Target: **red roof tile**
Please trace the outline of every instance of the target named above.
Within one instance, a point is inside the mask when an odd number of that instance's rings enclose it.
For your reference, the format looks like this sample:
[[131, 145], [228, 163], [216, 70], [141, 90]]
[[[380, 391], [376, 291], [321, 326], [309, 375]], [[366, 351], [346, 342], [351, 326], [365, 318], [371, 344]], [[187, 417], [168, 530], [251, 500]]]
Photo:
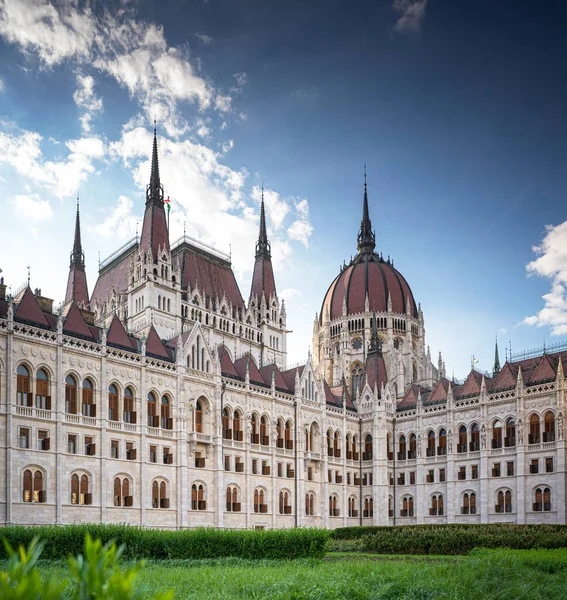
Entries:
[[266, 384], [271, 386], [272, 377], [272, 373], [274, 373], [274, 383], [276, 387], [281, 390], [290, 391], [283, 377], [281, 372], [276, 365], [272, 364], [261, 368], [259, 370]]
[[[242, 379], [246, 379], [246, 370], [248, 364], [248, 367], [250, 382], [264, 386], [266, 384], [258, 368], [252, 355], [247, 353], [234, 362], [234, 366], [239, 375]], [[271, 383], [267, 385], [271, 385]]]
[[98, 336], [94, 336], [92, 331], [85, 321], [78, 306], [73, 302], [66, 305], [63, 311], [64, 320], [63, 327], [64, 333], [72, 335], [75, 334], [88, 339], [92, 339], [94, 341], [98, 341]]
[[288, 389], [289, 389], [290, 393], [295, 393], [295, 383], [296, 375], [297, 373], [301, 379], [305, 366], [306, 365], [303, 365], [284, 371], [281, 373], [284, 380]]
[[454, 397], [464, 397], [473, 396], [480, 393], [480, 388], [482, 380], [482, 374], [477, 372], [473, 369], [469, 374], [463, 385], [459, 387], [457, 392], [454, 391]]
[[518, 364], [513, 363], [505, 363], [501, 370], [494, 379], [491, 391], [493, 392], [516, 388], [517, 382]]
[[148, 334], [146, 342], [146, 354], [149, 354], [155, 357], [160, 358], [167, 360], [171, 360], [171, 356], [166, 349], [163, 343], [153, 325], [152, 325]]
[[85, 307], [89, 305], [89, 299], [86, 275], [85, 270], [76, 266], [71, 267], [68, 278], [65, 300], [65, 304], [72, 301], [79, 303], [82, 303]]
[[158, 248], [164, 249], [169, 251], [169, 236], [167, 228], [164, 206], [163, 202], [146, 202], [146, 206], [140, 240], [140, 248], [143, 253], [146, 253], [151, 244], [154, 262], [157, 261]]
[[112, 294], [113, 289], [118, 293], [126, 292], [128, 285], [129, 267], [130, 257], [136, 250], [136, 246], [131, 246], [119, 260], [110, 266], [104, 269], [100, 272], [91, 297], [91, 305], [93, 308], [95, 302], [101, 303], [107, 301]]
[[529, 385], [554, 380], [556, 377], [556, 371], [557, 363], [553, 364], [548, 354], [544, 354], [540, 359], [536, 367], [531, 374], [529, 381]]
[[276, 288], [272, 265], [271, 261], [259, 257], [255, 262], [252, 280], [250, 297], [252, 297], [255, 293], [260, 301], [264, 292], [265, 297], [267, 303], [271, 296], [276, 296]]
[[240, 377], [233, 364], [228, 352], [224, 346], [219, 346], [218, 349], [219, 356], [221, 368], [221, 373], [230, 377], [236, 378], [240, 378]]
[[14, 317], [34, 324], [48, 328], [51, 327], [46, 317], [40, 308], [34, 295], [29, 287], [27, 287], [19, 298], [17, 306], [14, 313]]
[[366, 373], [369, 386], [373, 389], [376, 387], [380, 398], [382, 384], [387, 384], [387, 373], [383, 357], [375, 354], [367, 358], [366, 369]]
[[428, 401], [430, 403], [440, 402], [446, 400], [448, 391], [449, 382], [446, 378], [441, 378], [437, 383], [429, 396]]
[[107, 334], [107, 344], [120, 347], [121, 348], [137, 351], [137, 347], [132, 344], [132, 342], [119, 318], [115, 315], [112, 321]]

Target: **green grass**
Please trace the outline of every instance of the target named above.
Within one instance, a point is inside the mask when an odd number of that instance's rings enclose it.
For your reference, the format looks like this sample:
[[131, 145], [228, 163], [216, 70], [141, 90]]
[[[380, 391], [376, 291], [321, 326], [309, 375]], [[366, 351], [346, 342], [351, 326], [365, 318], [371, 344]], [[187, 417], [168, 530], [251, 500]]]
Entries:
[[[139, 582], [148, 598], [161, 591], [174, 589], [176, 599], [195, 598], [218, 599], [346, 599], [463, 600], [469, 598], [504, 600], [533, 600], [565, 597], [567, 593], [567, 550], [476, 550], [467, 557], [381, 557], [389, 560], [372, 560], [350, 553], [342, 559], [338, 556], [332, 560], [258, 561], [240, 559], [178, 560], [148, 562], [141, 572]], [[65, 579], [67, 572], [64, 564], [44, 561], [39, 564], [43, 577], [54, 576], [59, 580]]]

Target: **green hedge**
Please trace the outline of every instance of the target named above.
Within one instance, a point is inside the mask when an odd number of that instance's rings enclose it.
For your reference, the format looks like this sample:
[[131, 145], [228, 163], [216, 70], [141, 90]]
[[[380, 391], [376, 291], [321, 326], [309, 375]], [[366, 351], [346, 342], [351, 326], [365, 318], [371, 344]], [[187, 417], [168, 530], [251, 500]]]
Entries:
[[332, 537], [341, 539], [360, 539], [362, 550], [384, 554], [466, 554], [475, 548], [493, 548], [526, 549], [539, 548], [548, 549], [567, 548], [567, 525], [513, 525], [501, 524], [479, 525], [455, 525], [433, 525], [386, 527], [345, 528], [334, 532]]
[[[55, 560], [82, 553], [86, 534], [90, 534], [93, 539], [100, 539], [104, 545], [113, 539], [118, 546], [125, 544], [124, 557], [128, 559], [197, 559], [231, 557], [239, 557], [249, 559], [276, 559], [321, 558], [325, 554], [329, 531], [304, 528], [281, 530], [227, 530], [208, 528], [174, 531], [168, 531], [133, 527], [126, 525], [100, 525], [88, 524], [83, 525], [30, 527], [10, 526], [0, 530], [0, 537], [6, 539], [12, 547], [28, 546], [34, 537], [38, 537], [45, 542], [42, 558]], [[0, 558], [7, 558], [7, 553], [2, 543], [0, 547]]]

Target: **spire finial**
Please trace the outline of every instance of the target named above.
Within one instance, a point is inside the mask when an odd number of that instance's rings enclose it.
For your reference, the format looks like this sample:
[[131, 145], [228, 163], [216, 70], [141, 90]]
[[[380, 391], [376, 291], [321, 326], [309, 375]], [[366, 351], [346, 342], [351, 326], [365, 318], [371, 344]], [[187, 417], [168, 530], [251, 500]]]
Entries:
[[84, 266], [84, 253], [82, 249], [81, 235], [80, 224], [80, 215], [79, 196], [77, 192], [76, 218], [74, 239], [73, 248], [70, 257], [70, 262], [71, 266], [75, 265]]
[[375, 248], [375, 234], [372, 230], [372, 226], [369, 214], [367, 187], [367, 174], [366, 163], [364, 166], [364, 183], [363, 206], [363, 211], [360, 229], [358, 235], [358, 250], [362, 253], [372, 253]]
[[151, 201], [157, 204], [163, 204], [164, 196], [163, 187], [160, 181], [158, 152], [156, 123], [154, 119], [154, 128], [152, 153], [151, 170], [150, 182], [146, 189], [146, 203]]
[[267, 233], [265, 210], [263, 181], [262, 183], [261, 192], [261, 206], [260, 217], [259, 236], [256, 248], [256, 258], [262, 257], [268, 260], [271, 260], [271, 248], [268, 240]]
[[499, 351], [498, 347], [498, 343], [497, 334], [495, 337], [495, 359], [493, 371], [493, 376], [496, 376], [500, 371]]

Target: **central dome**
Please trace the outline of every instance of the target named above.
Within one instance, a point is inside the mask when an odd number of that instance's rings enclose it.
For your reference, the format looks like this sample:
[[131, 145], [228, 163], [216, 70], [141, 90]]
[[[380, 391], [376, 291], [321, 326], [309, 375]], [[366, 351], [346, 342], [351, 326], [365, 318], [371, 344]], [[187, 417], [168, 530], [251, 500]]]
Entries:
[[343, 269], [330, 286], [325, 296], [321, 309], [320, 317], [321, 323], [327, 310], [331, 321], [341, 317], [343, 313], [343, 303], [346, 299], [347, 315], [364, 313], [366, 296], [368, 296], [369, 312], [387, 312], [389, 294], [391, 299], [391, 312], [405, 314], [408, 309], [408, 301], [410, 316], [418, 317], [417, 307], [411, 289], [403, 276], [394, 267], [390, 260], [386, 261], [375, 253], [360, 253], [350, 265]]

